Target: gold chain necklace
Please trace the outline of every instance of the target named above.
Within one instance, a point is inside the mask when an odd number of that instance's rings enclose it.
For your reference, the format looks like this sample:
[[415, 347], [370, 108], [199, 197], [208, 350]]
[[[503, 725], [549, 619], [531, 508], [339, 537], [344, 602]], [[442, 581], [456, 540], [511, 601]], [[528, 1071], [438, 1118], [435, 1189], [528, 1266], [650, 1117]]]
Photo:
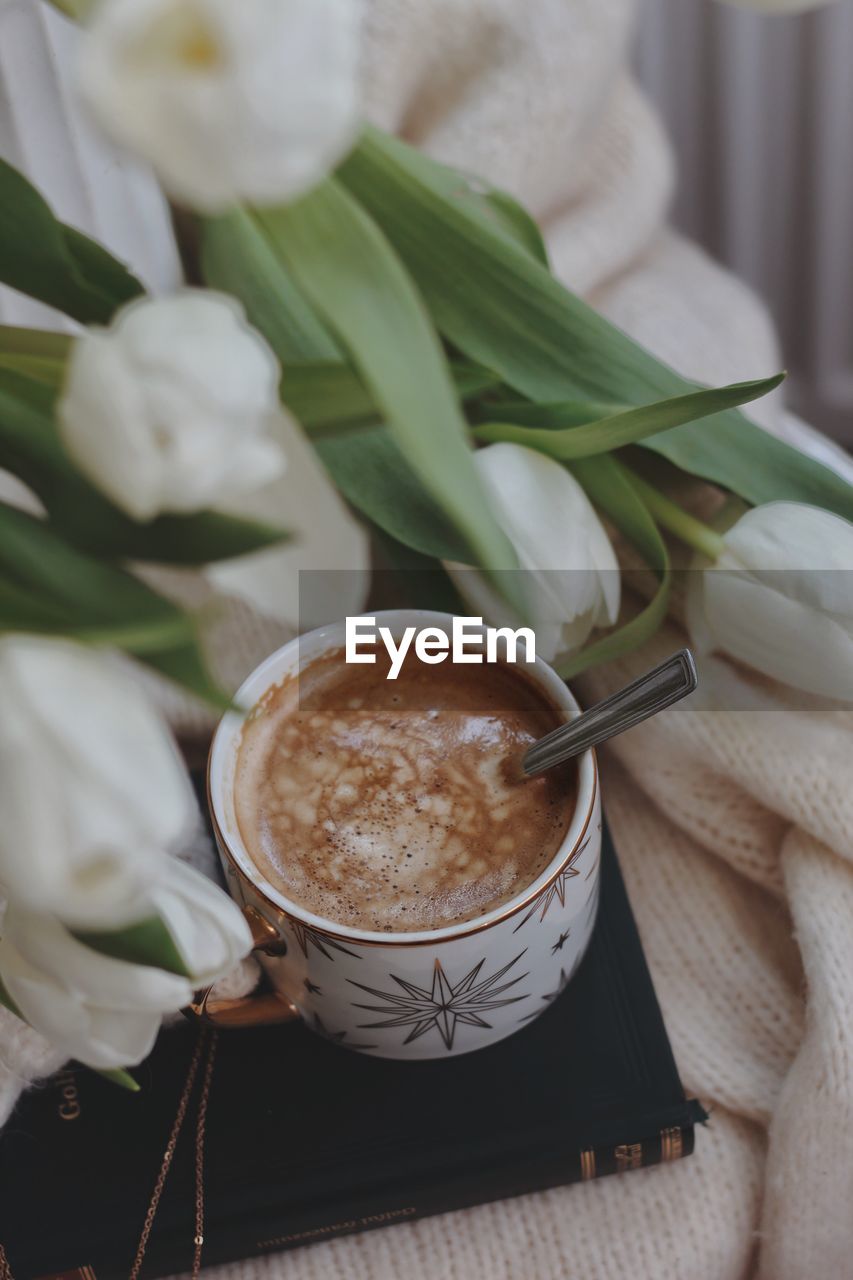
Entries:
[[[204, 1153], [207, 1110], [217, 1042], [217, 1032], [205, 1026], [200, 1032], [188, 1070], [184, 1086], [145, 1217], [136, 1252], [128, 1280], [138, 1280], [150, 1234], [173, 1158], [203, 1056], [205, 1060], [196, 1124], [195, 1145], [195, 1232], [193, 1240], [194, 1250], [191, 1274], [192, 1280], [198, 1280], [204, 1237]], [[5, 1250], [0, 1242], [0, 1280], [14, 1280]], [[87, 1273], [94, 1280], [91, 1268], [86, 1268]]]

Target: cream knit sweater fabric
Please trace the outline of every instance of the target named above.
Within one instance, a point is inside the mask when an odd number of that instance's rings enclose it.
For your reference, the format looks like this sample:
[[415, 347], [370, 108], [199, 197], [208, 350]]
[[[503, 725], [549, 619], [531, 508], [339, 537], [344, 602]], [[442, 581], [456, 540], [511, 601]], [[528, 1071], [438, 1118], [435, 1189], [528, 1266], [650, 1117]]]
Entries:
[[[221, 1269], [221, 1279], [386, 1280], [415, 1276], [612, 1280], [629, 1274], [633, 1280], [836, 1280], [853, 1275], [853, 870], [851, 866], [853, 713], [829, 705], [804, 705], [774, 684], [715, 659], [703, 669], [703, 696], [618, 740], [601, 761], [606, 808], [685, 1086], [712, 1111], [691, 1158], [684, 1162], [395, 1227]], [[366, 90], [372, 119], [521, 196], [545, 226], [555, 270], [608, 316], [681, 371], [709, 383], [758, 377], [782, 364], [767, 316], [747, 290], [664, 226], [672, 179], [670, 155], [659, 126], [625, 69], [634, 5], [628, 0], [373, 0], [366, 4]], [[226, 677], [235, 681], [284, 637], [277, 626], [236, 608], [215, 641]], [[51, 1063], [34, 1036], [17, 1033], [8, 1017], [0, 1023], [0, 1104]], [[685, 640], [674, 622], [640, 656], [584, 678], [580, 696], [591, 700]], [[846, 468], [850, 462], [785, 413], [777, 395], [753, 408], [757, 421]], [[169, 257], [160, 247], [149, 264], [140, 248], [134, 265], [153, 277]], [[97, 166], [90, 162], [84, 185], [97, 186]]]

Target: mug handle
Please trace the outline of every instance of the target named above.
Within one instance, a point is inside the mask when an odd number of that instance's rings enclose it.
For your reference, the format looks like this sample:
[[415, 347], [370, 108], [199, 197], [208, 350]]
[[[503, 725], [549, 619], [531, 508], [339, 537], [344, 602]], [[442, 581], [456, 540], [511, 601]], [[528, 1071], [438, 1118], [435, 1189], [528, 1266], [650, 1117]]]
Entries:
[[[212, 995], [216, 984], [211, 984], [195, 992], [192, 1002], [182, 1011], [188, 1018], [222, 1029], [227, 1029], [274, 1025], [291, 1021], [299, 1017], [298, 1009], [277, 992], [250, 993], [242, 997], [217, 998]], [[274, 956], [284, 954], [284, 944], [277, 931], [253, 906], [242, 908], [252, 934], [253, 944], [252, 951]]]

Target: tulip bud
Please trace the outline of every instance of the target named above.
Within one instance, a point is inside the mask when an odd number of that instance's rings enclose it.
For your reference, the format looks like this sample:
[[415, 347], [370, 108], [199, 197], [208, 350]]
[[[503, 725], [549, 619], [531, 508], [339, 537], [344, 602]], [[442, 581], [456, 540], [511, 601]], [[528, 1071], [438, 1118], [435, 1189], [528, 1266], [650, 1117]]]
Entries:
[[[536, 634], [538, 655], [548, 659], [580, 649], [594, 627], [614, 624], [619, 614], [620, 584], [618, 561], [603, 526], [579, 482], [561, 464], [534, 450], [512, 443], [498, 443], [476, 451], [474, 458], [490, 500], [493, 513], [515, 550], [523, 576], [523, 590]], [[495, 624], [507, 621], [506, 608], [478, 572], [449, 566], [452, 577], [470, 604]]]
[[193, 986], [188, 979], [151, 967], [132, 964], [107, 957], [79, 942], [57, 918], [9, 906], [3, 918], [0, 942], [0, 979], [23, 1017], [59, 1051], [92, 1067], [107, 1069], [137, 1064], [151, 1051], [164, 1014], [177, 1010], [190, 1001]]
[[169, 848], [177, 847], [193, 828], [197, 812], [191, 788], [167, 728], [141, 692], [100, 653], [65, 641], [11, 635], [0, 642], [0, 686], [4, 690], [0, 723], [0, 891], [25, 910], [54, 914], [75, 927], [113, 929], [140, 917], [140, 897], [163, 870]]
[[207, 985], [230, 973], [252, 948], [252, 935], [243, 912], [229, 896], [201, 872], [175, 858], [168, 858], [162, 873], [146, 894], [146, 914], [157, 915], [166, 927], [195, 986]]
[[826, 697], [853, 700], [853, 524], [826, 510], [792, 502], [776, 502], [748, 510], [724, 536], [724, 549], [713, 566], [690, 573], [687, 601], [688, 627], [698, 652], [722, 651], [781, 682]]
[[106, 132], [150, 163], [168, 191], [180, 201], [205, 212], [217, 212], [241, 201], [267, 205], [294, 199], [326, 176], [351, 146], [358, 124], [358, 27], [355, 0], [123, 0], [103, 0], [95, 10], [82, 44], [79, 74], [81, 93]]
[[278, 411], [278, 365], [266, 342], [246, 322], [241, 306], [228, 296], [202, 290], [186, 290], [172, 297], [135, 301], [120, 311], [109, 329], [88, 329], [73, 345], [58, 411], [62, 440], [82, 471], [123, 510], [137, 520], [147, 520], [162, 512], [188, 512], [227, 503], [269, 481], [284, 469], [284, 454], [268, 433]]

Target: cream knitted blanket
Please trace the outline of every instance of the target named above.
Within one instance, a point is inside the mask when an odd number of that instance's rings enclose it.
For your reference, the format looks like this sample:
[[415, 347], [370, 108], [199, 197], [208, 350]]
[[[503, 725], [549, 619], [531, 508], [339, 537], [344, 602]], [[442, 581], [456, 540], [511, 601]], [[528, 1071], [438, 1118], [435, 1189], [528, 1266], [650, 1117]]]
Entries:
[[[382, 1280], [437, 1274], [455, 1280], [480, 1276], [655, 1280], [799, 1280], [853, 1276], [853, 999], [853, 870], [851, 866], [853, 714], [826, 705], [804, 709], [777, 686], [716, 660], [705, 669], [706, 703], [681, 706], [619, 740], [602, 760], [606, 807], [684, 1082], [713, 1113], [689, 1161], [396, 1227], [222, 1269], [223, 1280], [277, 1276]], [[558, 274], [616, 322], [681, 371], [702, 381], [726, 382], [768, 374], [782, 364], [765, 311], [742, 286], [663, 225], [671, 186], [671, 158], [658, 124], [624, 68], [634, 6], [630, 0], [374, 0], [367, 4], [366, 90], [373, 119], [519, 195], [541, 219]], [[278, 628], [240, 611], [229, 622], [226, 664], [235, 680], [281, 639]], [[14, 1036], [8, 1018], [0, 1026], [5, 1095], [49, 1064], [31, 1037]], [[674, 622], [639, 658], [585, 678], [580, 693], [588, 701], [685, 640]], [[846, 468], [844, 457], [790, 417], [775, 396], [753, 408], [762, 424]], [[171, 258], [161, 214], [161, 240], [138, 248], [128, 255], [147, 278], [169, 278]], [[84, 147], [77, 160], [80, 191], [114, 180]], [[44, 58], [45, 31], [17, 13], [17, 31], [35, 59]], [[0, 150], [14, 148], [15, 108], [0, 93]], [[41, 120], [42, 143], [64, 124], [54, 98], [53, 121]], [[118, 212], [111, 237], [127, 237], [128, 214]], [[45, 155], [31, 139], [29, 158], [45, 169]], [[7, 94], [14, 75], [10, 60], [2, 67]]]

